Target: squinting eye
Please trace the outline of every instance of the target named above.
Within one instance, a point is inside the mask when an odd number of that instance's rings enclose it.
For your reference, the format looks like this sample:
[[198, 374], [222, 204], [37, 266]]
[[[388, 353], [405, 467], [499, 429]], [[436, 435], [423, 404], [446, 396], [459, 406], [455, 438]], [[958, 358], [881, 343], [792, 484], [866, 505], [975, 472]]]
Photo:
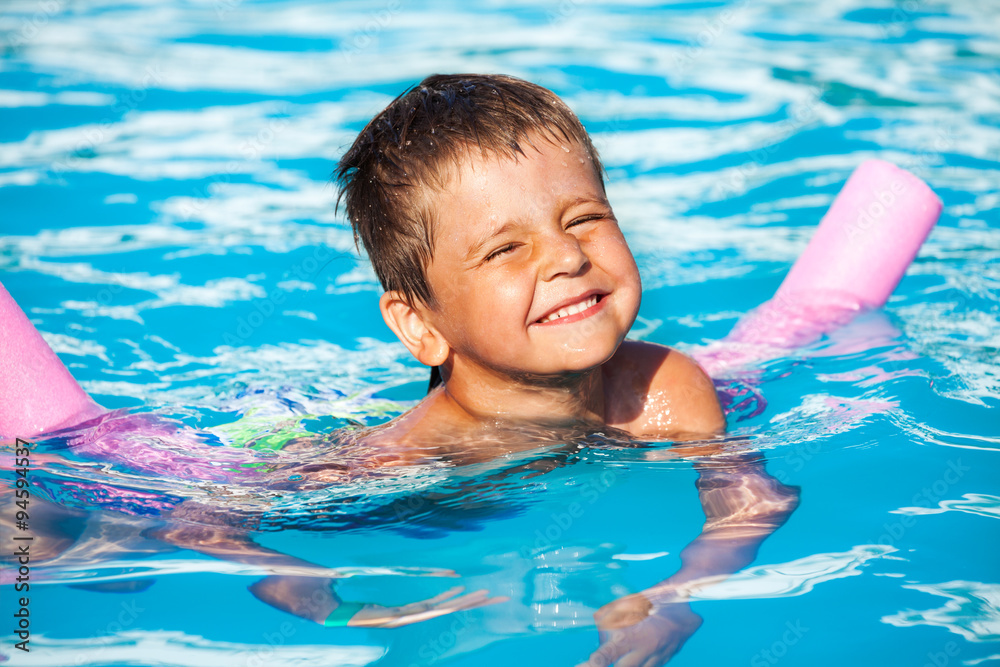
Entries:
[[568, 228], [584, 223], [603, 219], [608, 216], [596, 214], [582, 217], [574, 220], [569, 223], [566, 228]]
[[516, 247], [516, 243], [509, 243], [499, 248], [492, 252], [484, 258], [484, 262], [488, 262], [495, 258], [512, 250]]

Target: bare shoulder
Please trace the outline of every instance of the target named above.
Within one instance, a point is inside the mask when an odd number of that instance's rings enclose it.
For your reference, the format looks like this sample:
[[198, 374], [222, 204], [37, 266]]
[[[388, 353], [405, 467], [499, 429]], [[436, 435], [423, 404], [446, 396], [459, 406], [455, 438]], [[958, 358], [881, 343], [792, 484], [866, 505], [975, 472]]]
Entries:
[[725, 431], [725, 421], [712, 381], [696, 362], [688, 356], [667, 346], [635, 341], [625, 341], [604, 368], [606, 417], [609, 424], [638, 435], [668, 437], [709, 435]]
[[455, 408], [454, 404], [447, 400], [442, 386], [433, 390], [414, 407], [386, 423], [371, 428], [361, 435], [361, 440], [380, 465], [415, 465], [434, 460], [446, 460], [461, 465], [489, 460], [489, 448], [483, 445], [482, 425]]

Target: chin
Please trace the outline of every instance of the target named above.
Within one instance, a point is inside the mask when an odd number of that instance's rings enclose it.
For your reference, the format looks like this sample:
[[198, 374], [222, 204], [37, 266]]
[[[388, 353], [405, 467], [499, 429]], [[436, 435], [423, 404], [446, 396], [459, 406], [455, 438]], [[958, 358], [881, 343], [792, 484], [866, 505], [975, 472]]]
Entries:
[[550, 363], [557, 358], [556, 354], [561, 355], [551, 371], [552, 374], [571, 373], [582, 373], [598, 368], [611, 359], [617, 350], [618, 344], [612, 345], [592, 345], [585, 349], [575, 350], [560, 350], [549, 358]]

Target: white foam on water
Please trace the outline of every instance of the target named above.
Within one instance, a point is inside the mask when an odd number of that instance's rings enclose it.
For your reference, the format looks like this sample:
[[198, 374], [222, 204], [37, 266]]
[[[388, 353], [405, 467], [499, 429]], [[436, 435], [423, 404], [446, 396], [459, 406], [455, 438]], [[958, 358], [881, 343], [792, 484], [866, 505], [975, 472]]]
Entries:
[[80, 638], [50, 637], [41, 632], [31, 636], [31, 652], [17, 654], [17, 663], [31, 667], [63, 667], [70, 665], [93, 667], [110, 664], [149, 664], [152, 659], [158, 667], [217, 667], [224, 664], [231, 664], [237, 657], [279, 667], [299, 667], [306, 664], [321, 667], [362, 667], [373, 663], [385, 654], [385, 648], [373, 646], [340, 646], [328, 644], [312, 645], [285, 645], [273, 643], [250, 643], [218, 641], [178, 631], [125, 630], [111, 635]]

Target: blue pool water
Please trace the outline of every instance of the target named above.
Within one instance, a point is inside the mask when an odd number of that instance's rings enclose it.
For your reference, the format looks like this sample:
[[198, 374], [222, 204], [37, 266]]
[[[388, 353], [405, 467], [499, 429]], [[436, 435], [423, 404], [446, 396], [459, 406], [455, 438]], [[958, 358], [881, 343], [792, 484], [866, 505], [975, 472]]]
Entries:
[[[374, 425], [404, 410], [423, 394], [427, 375], [381, 323], [376, 280], [333, 207], [332, 165], [368, 119], [404, 88], [433, 72], [506, 72], [551, 87], [581, 116], [608, 166], [608, 192], [644, 276], [643, 304], [632, 337], [690, 349], [725, 335], [741, 314], [771, 296], [851, 169], [870, 156], [893, 161], [927, 180], [944, 201], [943, 217], [889, 303], [830, 337], [763, 366], [760, 388], [768, 407], [731, 413], [730, 432], [767, 458], [770, 474], [801, 489], [801, 505], [738, 576], [699, 592], [691, 607], [704, 621], [671, 665], [1000, 665], [1000, 367], [1000, 10], [988, 2], [746, 0], [634, 6], [566, 0], [542, 8], [533, 3], [97, 0], [9, 1], [0, 10], [0, 254], [3, 282], [82, 384], [103, 406], [176, 419], [194, 429], [211, 429], [251, 414], [259, 431], [290, 421], [321, 433], [356, 422]], [[194, 496], [239, 504], [218, 486], [74, 458], [55, 438], [38, 443], [37, 455], [70, 457], [39, 472], [37, 493], [73, 509], [94, 510], [74, 552], [32, 568], [32, 652], [14, 650], [12, 587], [0, 587], [0, 661], [16, 665], [572, 665], [597, 648], [596, 608], [671, 576], [703, 522], [692, 462], [596, 443], [566, 450], [534, 449], [488, 466], [430, 468], [284, 499], [252, 533], [260, 544], [338, 571], [341, 598], [396, 605], [430, 597], [457, 585], [511, 600], [397, 629], [324, 628], [270, 608], [246, 592], [260, 571], [182, 550], [167, 552], [141, 536], [151, 520], [136, 506], [115, 509], [100, 484], [146, 490], [153, 501]], [[502, 473], [532, 459], [562, 463], [540, 476]], [[71, 587], [110, 581], [132, 582], [117, 594]]]

